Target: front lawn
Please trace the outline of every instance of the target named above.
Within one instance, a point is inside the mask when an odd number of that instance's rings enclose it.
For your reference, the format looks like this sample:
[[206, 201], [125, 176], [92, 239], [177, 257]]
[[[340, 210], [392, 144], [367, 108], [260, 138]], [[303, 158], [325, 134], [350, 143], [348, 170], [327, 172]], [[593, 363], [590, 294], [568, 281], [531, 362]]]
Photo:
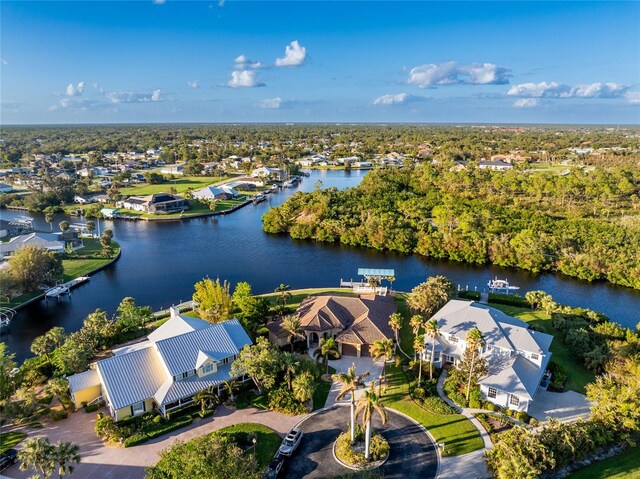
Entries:
[[[316, 382], [316, 388], [313, 395], [313, 411], [320, 409], [324, 407], [330, 391], [331, 390], [332, 382], [323, 381], [320, 377]], [[333, 374], [337, 371], [331, 365], [329, 368], [329, 374]]]
[[249, 435], [255, 435], [256, 439], [255, 449], [257, 461], [261, 467], [266, 467], [277, 451], [281, 443], [281, 437], [275, 431], [268, 427], [263, 425], [252, 423], [240, 423], [230, 426], [228, 426], [212, 433], [218, 435], [231, 437], [237, 442], [241, 444], [245, 442], [245, 438]]
[[550, 350], [552, 354], [552, 360], [562, 365], [567, 369], [568, 377], [565, 388], [583, 394], [585, 393], [585, 386], [595, 380], [595, 374], [589, 370], [576, 359], [574, 354], [564, 344], [560, 332], [555, 330], [551, 323], [551, 316], [542, 311], [535, 311], [528, 309], [505, 305], [497, 304], [490, 304], [488, 305], [526, 322], [545, 333], [553, 335], [554, 339], [551, 345]]
[[27, 436], [27, 434], [20, 432], [8, 432], [4, 433], [0, 433], [0, 454], [4, 452], [9, 449], [14, 447], [24, 440]]
[[214, 184], [219, 183], [228, 179], [226, 176], [219, 177], [199, 176], [184, 176], [158, 184], [142, 184], [124, 187], [119, 190], [122, 195], [133, 196], [141, 196], [159, 193], [168, 193], [170, 188], [175, 188], [178, 194], [183, 193], [190, 189], [195, 190]]
[[465, 454], [483, 448], [483, 442], [479, 432], [469, 420], [460, 414], [444, 415], [437, 415], [429, 412], [416, 404], [409, 396], [409, 385], [407, 377], [402, 369], [390, 364], [387, 368], [387, 388], [382, 400], [386, 406], [408, 415], [421, 424], [427, 429], [437, 443], [445, 443], [444, 456], [455, 456]]
[[567, 479], [640, 479], [640, 447], [635, 447], [628, 450], [622, 454], [591, 465], [575, 472], [567, 477]]
[[76, 250], [73, 253], [65, 255], [63, 261], [63, 281], [66, 282], [81, 276], [85, 276], [97, 269], [109, 263], [117, 254], [120, 249], [119, 245], [114, 241], [110, 242], [113, 250], [113, 256], [109, 258], [101, 257], [102, 247], [99, 240], [91, 238], [83, 238], [84, 247]]

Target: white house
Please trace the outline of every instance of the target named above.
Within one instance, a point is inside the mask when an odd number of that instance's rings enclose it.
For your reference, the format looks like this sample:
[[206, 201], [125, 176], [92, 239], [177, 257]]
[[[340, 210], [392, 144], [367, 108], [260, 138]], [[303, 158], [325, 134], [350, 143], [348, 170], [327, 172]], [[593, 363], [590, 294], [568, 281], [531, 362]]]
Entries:
[[192, 194], [193, 198], [203, 200], [211, 200], [230, 199], [234, 198], [238, 196], [238, 192], [230, 186], [226, 185], [222, 185], [218, 187], [212, 186], [208, 186], [195, 191]]
[[160, 171], [163, 174], [184, 175], [184, 166], [182, 165], [168, 165], [161, 168]]
[[483, 160], [479, 162], [478, 167], [481, 169], [489, 169], [495, 171], [504, 171], [513, 169], [513, 165], [504, 161], [500, 160], [492, 161]]
[[[475, 327], [480, 331], [486, 344], [481, 353], [488, 365], [488, 375], [479, 381], [482, 397], [491, 402], [503, 407], [519, 411], [527, 411], [547, 371], [547, 366], [551, 356], [549, 349], [554, 336], [529, 329], [527, 323], [488, 306], [474, 302], [459, 300], [451, 300], [432, 317], [437, 320], [440, 331], [435, 343], [434, 364], [439, 368], [445, 363], [458, 364], [466, 348], [466, 334]], [[425, 336], [425, 346], [424, 359], [428, 361], [431, 357], [432, 339]]]
[[284, 180], [286, 175], [286, 174], [283, 170], [274, 168], [266, 167], [260, 167], [252, 171], [252, 177], [269, 179]]
[[60, 239], [60, 234], [35, 232], [31, 233], [13, 237], [8, 243], [0, 244], [0, 257], [4, 259], [12, 255], [20, 248], [27, 245], [32, 245], [52, 251], [57, 252], [63, 252], [65, 248], [65, 241]]

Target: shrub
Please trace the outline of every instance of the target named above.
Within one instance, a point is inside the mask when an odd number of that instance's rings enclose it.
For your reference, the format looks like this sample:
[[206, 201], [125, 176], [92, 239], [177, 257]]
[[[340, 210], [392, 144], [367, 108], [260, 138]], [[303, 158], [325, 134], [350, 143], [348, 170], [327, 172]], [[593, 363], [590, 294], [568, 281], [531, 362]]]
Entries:
[[414, 398], [419, 401], [424, 399], [425, 397], [425, 389], [417, 387], [414, 390]]
[[161, 422], [162, 422], [162, 416], [158, 415], [152, 419], [153, 424], [154, 423], [157, 424]]
[[476, 300], [480, 300], [480, 292], [474, 291], [459, 291], [458, 293], [458, 297], [464, 299], [468, 299], [478, 301]]
[[390, 446], [387, 440], [380, 434], [376, 434], [372, 436], [370, 444], [370, 455], [373, 460], [381, 460], [387, 457], [390, 450]]
[[442, 398], [435, 396], [431, 396], [424, 399], [423, 406], [431, 412], [435, 414], [447, 415], [452, 414], [456, 414], [457, 410], [453, 407], [447, 404]]
[[145, 442], [149, 440], [149, 438], [146, 434], [142, 433], [136, 433], [127, 438], [123, 441], [123, 445], [125, 448], [128, 447], [132, 447]]
[[469, 398], [469, 402], [468, 403], [470, 408], [479, 409], [481, 406], [481, 392], [479, 387], [473, 387], [470, 392]]
[[340, 461], [352, 466], [361, 466], [365, 464], [365, 459], [363, 453], [354, 452], [351, 445], [349, 432], [345, 432], [340, 434], [336, 442], [335, 449], [335, 454]]
[[51, 411], [50, 416], [53, 421], [59, 421], [66, 418], [68, 416], [68, 412], [65, 410], [54, 410], [56, 411]]
[[515, 416], [517, 420], [525, 423], [529, 423], [531, 418], [530, 417], [525, 411], [518, 411]]
[[536, 418], [531, 417], [529, 421], [529, 425], [533, 427], [537, 427], [540, 423]]
[[305, 414], [307, 411], [304, 405], [295, 399], [292, 393], [286, 389], [280, 388], [269, 392], [269, 409], [289, 415], [296, 415]]
[[456, 391], [453, 391], [448, 395], [451, 400], [458, 405], [462, 407], [467, 407], [467, 404], [466, 397], [462, 394]]
[[84, 408], [85, 412], [89, 413], [97, 411], [99, 409], [99, 405], [97, 404], [93, 404], [91, 405], [85, 405]]
[[496, 405], [490, 402], [486, 402], [485, 405], [484, 409], [488, 410], [489, 411], [496, 411]]
[[501, 294], [489, 293], [489, 302], [492, 303], [508, 305], [524, 308], [530, 308], [531, 306], [529, 302], [524, 298], [518, 295], [511, 295]]

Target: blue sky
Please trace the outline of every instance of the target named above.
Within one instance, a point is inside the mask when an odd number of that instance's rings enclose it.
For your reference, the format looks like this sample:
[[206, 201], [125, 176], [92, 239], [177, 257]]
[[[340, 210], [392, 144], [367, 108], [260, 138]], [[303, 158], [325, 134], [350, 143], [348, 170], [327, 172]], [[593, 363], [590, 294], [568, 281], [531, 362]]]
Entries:
[[36, 123], [193, 122], [455, 122], [524, 123], [640, 123], [640, 2], [446, 2], [270, 2], [161, 0], [138, 2], [1, 2], [1, 124]]

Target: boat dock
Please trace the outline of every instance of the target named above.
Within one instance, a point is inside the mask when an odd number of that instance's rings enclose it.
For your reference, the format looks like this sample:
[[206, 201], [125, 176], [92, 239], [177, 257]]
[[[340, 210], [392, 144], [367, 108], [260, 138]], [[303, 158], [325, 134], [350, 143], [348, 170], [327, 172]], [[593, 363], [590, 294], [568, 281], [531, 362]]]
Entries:
[[70, 281], [62, 284], [57, 285], [45, 291], [45, 299], [55, 299], [59, 301], [63, 296], [71, 294], [71, 289], [76, 287], [90, 280], [89, 276], [81, 276]]

